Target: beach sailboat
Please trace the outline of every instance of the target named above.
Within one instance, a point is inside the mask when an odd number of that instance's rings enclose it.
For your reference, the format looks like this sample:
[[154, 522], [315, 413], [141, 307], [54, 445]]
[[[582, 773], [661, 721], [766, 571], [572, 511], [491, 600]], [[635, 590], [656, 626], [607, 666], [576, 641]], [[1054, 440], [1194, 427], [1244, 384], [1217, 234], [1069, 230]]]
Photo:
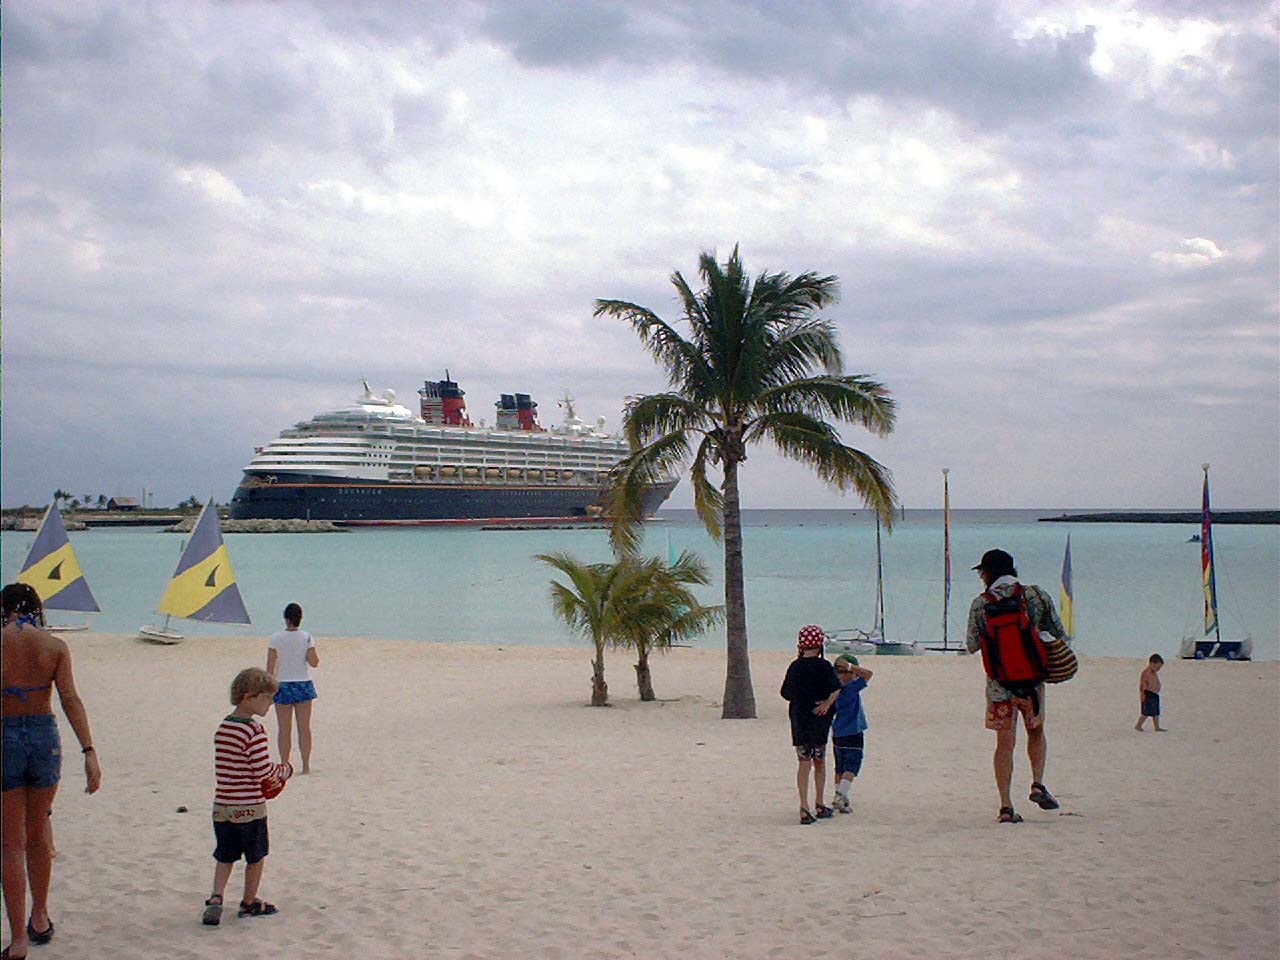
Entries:
[[949, 603], [952, 581], [951, 540], [951, 524], [949, 502], [949, 468], [943, 468], [944, 486], [944, 535], [943, 539], [944, 591], [942, 617], [942, 645], [925, 649], [944, 652], [966, 652], [962, 642], [954, 649], [949, 646]]
[[844, 653], [854, 654], [907, 655], [921, 654], [925, 651], [915, 643], [890, 641], [886, 639], [883, 562], [880, 516], [876, 515], [876, 568], [877, 576], [875, 618], [872, 629], [844, 628], [825, 632], [827, 637], [824, 648], [827, 653], [838, 655]]
[[1183, 639], [1180, 649], [1180, 657], [1199, 660], [1217, 658], [1232, 660], [1250, 660], [1252, 653], [1252, 639], [1247, 636], [1238, 640], [1223, 640], [1221, 634], [1216, 586], [1210, 505], [1209, 462], [1201, 465], [1204, 473], [1202, 500], [1202, 511], [1200, 541], [1201, 547], [1201, 567], [1204, 596], [1204, 639], [1189, 637]]
[[[86, 581], [71, 544], [61, 515], [55, 503], [46, 510], [33, 543], [17, 579], [35, 588], [45, 610], [61, 610], [97, 613], [100, 609]], [[48, 625], [48, 629], [61, 632], [85, 630], [89, 625], [85, 623], [70, 625]]]
[[251, 624], [250, 619], [240, 594], [221, 532], [219, 519], [210, 499], [201, 511], [188, 542], [157, 608], [157, 612], [165, 615], [161, 626], [144, 626], [138, 629], [142, 639], [157, 643], [175, 643], [183, 639], [182, 634], [170, 629], [170, 617], [218, 623]]

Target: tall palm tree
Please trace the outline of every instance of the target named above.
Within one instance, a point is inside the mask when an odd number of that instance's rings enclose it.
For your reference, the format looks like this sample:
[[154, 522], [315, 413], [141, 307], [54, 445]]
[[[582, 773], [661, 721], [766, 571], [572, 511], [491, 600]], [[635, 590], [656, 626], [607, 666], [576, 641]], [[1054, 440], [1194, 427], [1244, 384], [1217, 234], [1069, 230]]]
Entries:
[[[755, 718], [756, 710], [748, 657], [738, 472], [750, 444], [768, 440], [788, 457], [810, 466], [829, 486], [855, 492], [890, 525], [896, 500], [889, 471], [866, 453], [845, 445], [827, 418], [849, 422], [880, 436], [890, 433], [896, 421], [896, 405], [883, 385], [865, 375], [846, 375], [834, 325], [815, 314], [838, 299], [838, 279], [809, 272], [796, 276], [762, 273], [753, 280], [745, 273], [737, 248], [722, 267], [708, 251], [698, 259], [703, 289], [696, 294], [678, 271], [671, 276], [691, 335], [687, 338], [648, 308], [618, 300], [596, 300], [595, 313], [628, 321], [667, 375], [670, 391], [634, 399], [624, 413], [624, 429], [633, 451], [615, 470], [609, 514], [613, 519], [611, 538], [616, 550], [635, 551], [641, 539], [642, 495], [648, 487], [677, 469], [692, 456], [691, 477], [695, 508], [710, 534], [725, 543], [727, 665], [722, 717]], [[723, 472], [719, 490], [707, 479], [710, 465]]]
[[674, 564], [668, 565], [659, 558], [622, 557], [617, 563], [623, 567], [612, 589], [613, 620], [617, 623], [613, 643], [635, 650], [639, 659], [635, 666], [640, 700], [647, 702], [655, 700], [649, 657], [653, 650], [664, 651], [676, 644], [700, 636], [723, 618], [723, 606], [708, 607], [701, 604], [690, 587], [709, 583], [706, 567], [696, 555], [685, 550]]
[[611, 639], [615, 624], [611, 603], [611, 592], [619, 571], [618, 565], [603, 563], [591, 564], [583, 563], [564, 553], [537, 554], [535, 558], [554, 567], [567, 577], [572, 587], [552, 580], [551, 595], [555, 615], [573, 632], [591, 640], [595, 648], [595, 658], [592, 664], [592, 683], [591, 706], [608, 706], [608, 689], [604, 673], [604, 648]]

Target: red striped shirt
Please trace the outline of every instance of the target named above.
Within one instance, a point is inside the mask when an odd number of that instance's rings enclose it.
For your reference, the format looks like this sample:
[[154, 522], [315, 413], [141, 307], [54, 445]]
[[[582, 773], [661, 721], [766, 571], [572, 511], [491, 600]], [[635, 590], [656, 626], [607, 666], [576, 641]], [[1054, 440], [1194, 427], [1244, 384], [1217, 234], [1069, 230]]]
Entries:
[[254, 719], [228, 716], [219, 724], [214, 736], [216, 786], [214, 803], [240, 805], [265, 803], [261, 782], [266, 776], [283, 776], [283, 764], [273, 765], [270, 761], [268, 738], [264, 727]]

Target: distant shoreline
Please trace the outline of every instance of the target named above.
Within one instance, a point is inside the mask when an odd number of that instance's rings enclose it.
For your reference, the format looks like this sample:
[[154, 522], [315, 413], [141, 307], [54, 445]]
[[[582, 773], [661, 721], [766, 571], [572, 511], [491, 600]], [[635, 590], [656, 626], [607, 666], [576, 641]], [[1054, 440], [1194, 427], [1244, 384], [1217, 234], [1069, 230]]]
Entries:
[[[1143, 511], [1064, 514], [1059, 516], [1038, 518], [1038, 522], [1095, 522], [1110, 523], [1119, 522], [1156, 524], [1167, 523], [1187, 524], [1200, 522], [1202, 518], [1200, 511], [1179, 511], [1165, 512]], [[1227, 511], [1211, 511], [1211, 521], [1216, 524], [1248, 524], [1253, 525], [1280, 524], [1280, 510], [1231, 510]]]

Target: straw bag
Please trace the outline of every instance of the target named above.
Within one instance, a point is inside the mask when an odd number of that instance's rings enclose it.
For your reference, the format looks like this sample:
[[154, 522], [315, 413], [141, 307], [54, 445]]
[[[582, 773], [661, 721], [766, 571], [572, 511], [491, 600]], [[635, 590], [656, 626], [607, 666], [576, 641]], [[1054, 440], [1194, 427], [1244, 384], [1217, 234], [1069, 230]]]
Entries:
[[1078, 661], [1070, 647], [1064, 640], [1042, 635], [1047, 656], [1046, 665], [1048, 672], [1045, 682], [1053, 684], [1065, 682], [1075, 676], [1078, 668]]

